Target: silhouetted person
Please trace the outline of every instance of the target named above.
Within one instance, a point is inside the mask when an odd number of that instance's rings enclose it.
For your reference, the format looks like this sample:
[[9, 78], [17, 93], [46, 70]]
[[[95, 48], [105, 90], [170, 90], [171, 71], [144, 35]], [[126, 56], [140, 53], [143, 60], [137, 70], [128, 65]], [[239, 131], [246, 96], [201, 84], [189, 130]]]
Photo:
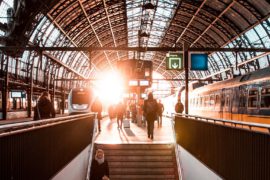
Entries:
[[100, 100], [98, 99], [100, 98], [96, 98], [96, 99], [93, 104], [91, 109], [92, 111], [97, 113], [98, 124], [98, 128], [100, 132], [101, 131], [101, 127], [100, 122], [102, 119], [102, 104]]
[[137, 116], [136, 118], [137, 112], [136, 103], [134, 102], [135, 103], [131, 103], [130, 107], [132, 118], [132, 122], [137, 123]]
[[115, 116], [115, 112], [116, 114], [115, 109], [115, 108], [113, 104], [111, 104], [108, 109], [108, 112], [110, 120], [112, 120]]
[[158, 106], [156, 101], [153, 97], [153, 94], [151, 93], [148, 94], [148, 98], [149, 99], [145, 100], [143, 108], [144, 108], [145, 117], [147, 122], [147, 124], [148, 138], [149, 138], [153, 139], [154, 129], [154, 121], [158, 119], [157, 118]]
[[123, 119], [125, 111], [125, 108], [124, 104], [120, 101], [117, 105], [116, 109], [117, 117], [117, 122], [118, 128], [122, 128]]
[[35, 108], [34, 109], [34, 120], [47, 119], [56, 117], [55, 116], [55, 110], [53, 104], [50, 99], [49, 97], [49, 93], [45, 91], [45, 92], [42, 93], [39, 99]]
[[107, 160], [106, 161], [104, 153], [102, 149], [97, 149], [95, 157], [92, 161], [92, 163], [90, 173], [90, 180], [109, 180], [109, 168]]
[[161, 104], [161, 100], [159, 100], [158, 105], [158, 127], [161, 127], [162, 125], [162, 116], [164, 109], [164, 107], [162, 103]]
[[184, 109], [184, 105], [182, 103], [180, 99], [178, 99], [178, 101], [175, 106], [175, 112], [178, 113], [183, 113]]

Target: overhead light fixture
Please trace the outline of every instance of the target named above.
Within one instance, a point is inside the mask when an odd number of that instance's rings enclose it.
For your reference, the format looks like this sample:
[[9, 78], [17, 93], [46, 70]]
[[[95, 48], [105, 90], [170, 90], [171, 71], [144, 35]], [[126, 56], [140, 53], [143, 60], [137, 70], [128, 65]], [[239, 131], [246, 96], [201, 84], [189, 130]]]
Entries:
[[151, 0], [150, 2], [148, 2], [143, 5], [143, 9], [148, 10], [154, 10], [155, 8], [155, 6]]

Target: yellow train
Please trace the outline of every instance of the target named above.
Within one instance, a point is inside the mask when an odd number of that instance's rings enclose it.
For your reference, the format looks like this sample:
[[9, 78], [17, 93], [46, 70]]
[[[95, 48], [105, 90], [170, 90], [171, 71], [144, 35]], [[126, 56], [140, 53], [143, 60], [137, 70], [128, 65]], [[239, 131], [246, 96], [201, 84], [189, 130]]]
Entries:
[[[189, 95], [189, 114], [194, 115], [216, 118], [219, 119], [234, 120], [257, 123], [270, 124], [270, 67], [268, 67], [263, 69], [244, 75], [231, 79], [220, 82], [215, 83], [190, 90]], [[181, 93], [182, 101], [184, 103], [184, 92]], [[169, 106], [166, 98], [165, 105]], [[171, 111], [173, 111], [175, 107], [170, 107]], [[173, 96], [177, 99], [177, 94]]]

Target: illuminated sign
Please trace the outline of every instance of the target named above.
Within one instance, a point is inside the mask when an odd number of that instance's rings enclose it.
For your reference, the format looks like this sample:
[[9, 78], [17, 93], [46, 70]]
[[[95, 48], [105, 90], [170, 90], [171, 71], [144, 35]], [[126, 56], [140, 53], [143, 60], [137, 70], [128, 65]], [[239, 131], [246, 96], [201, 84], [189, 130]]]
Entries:
[[166, 69], [169, 70], [182, 70], [183, 68], [183, 54], [181, 53], [170, 53], [166, 55]]
[[206, 54], [199, 54], [193, 53], [195, 54], [191, 54], [191, 63], [190, 63], [191, 65], [190, 70], [193, 70], [204, 71], [208, 70], [208, 55]]
[[138, 86], [138, 81], [136, 80], [130, 80], [129, 82], [129, 86]]
[[147, 80], [140, 80], [139, 82], [140, 86], [149, 86], [149, 81]]

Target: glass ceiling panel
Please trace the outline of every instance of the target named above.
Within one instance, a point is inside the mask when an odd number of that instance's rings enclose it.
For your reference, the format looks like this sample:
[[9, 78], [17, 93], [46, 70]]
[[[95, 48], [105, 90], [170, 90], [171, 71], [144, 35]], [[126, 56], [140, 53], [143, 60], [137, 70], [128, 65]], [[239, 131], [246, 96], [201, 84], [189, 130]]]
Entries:
[[[243, 34], [241, 37], [239, 37], [234, 41], [228, 44], [225, 48], [240, 47], [238, 46], [245, 47], [255, 47], [259, 48], [260, 47], [264, 47], [269, 48], [270, 46], [270, 38], [265, 30], [262, 26], [263, 22], [262, 24], [258, 25], [252, 29]], [[220, 70], [223, 70], [224, 68], [221, 63], [222, 60], [224, 63], [224, 59], [221, 59], [218, 55], [217, 57], [217, 53], [213, 53], [211, 56], [217, 63], [219, 66]], [[236, 59], [235, 54], [231, 53], [227, 52], [229, 53], [224, 53], [225, 55], [230, 61], [234, 67], [236, 63]], [[260, 68], [262, 68], [268, 66], [266, 59], [267, 59], [267, 55], [259, 59]], [[245, 52], [246, 53], [241, 53], [241, 56], [248, 58], [243, 61], [251, 59], [252, 58], [251, 53]], [[238, 63], [241, 62], [240, 53], [238, 53]], [[245, 41], [247, 41], [247, 38], [251, 45], [244, 42]], [[263, 53], [256, 53], [256, 57], [257, 56]], [[270, 18], [267, 20], [266, 21], [270, 21]], [[210, 71], [213, 72], [212, 68]], [[258, 33], [255, 32], [256, 29]], [[227, 68], [229, 67], [224, 67]]]
[[[177, 6], [178, 1], [174, 0], [169, 1], [159, 0], [155, 0], [157, 1], [153, 1], [156, 6], [156, 12], [154, 12], [153, 21], [150, 33], [150, 35], [147, 41], [147, 46], [158, 47], [159, 47], [161, 41], [163, 37], [166, 30], [169, 26], [170, 21], [174, 13]], [[128, 43], [129, 47], [134, 47], [138, 46], [138, 31], [140, 30], [141, 22], [142, 9], [143, 0], [127, 0], [127, 11], [128, 33]], [[151, 60], [154, 55], [152, 52], [146, 52], [145, 55], [142, 55], [143, 59], [146, 60]], [[129, 58], [133, 58], [133, 52], [129, 52]]]
[[0, 5], [0, 18], [1, 16], [0, 21], [2, 23], [7, 23], [7, 17], [6, 19], [7, 15], [7, 9], [13, 7], [13, 0], [3, 0], [1, 4]]

